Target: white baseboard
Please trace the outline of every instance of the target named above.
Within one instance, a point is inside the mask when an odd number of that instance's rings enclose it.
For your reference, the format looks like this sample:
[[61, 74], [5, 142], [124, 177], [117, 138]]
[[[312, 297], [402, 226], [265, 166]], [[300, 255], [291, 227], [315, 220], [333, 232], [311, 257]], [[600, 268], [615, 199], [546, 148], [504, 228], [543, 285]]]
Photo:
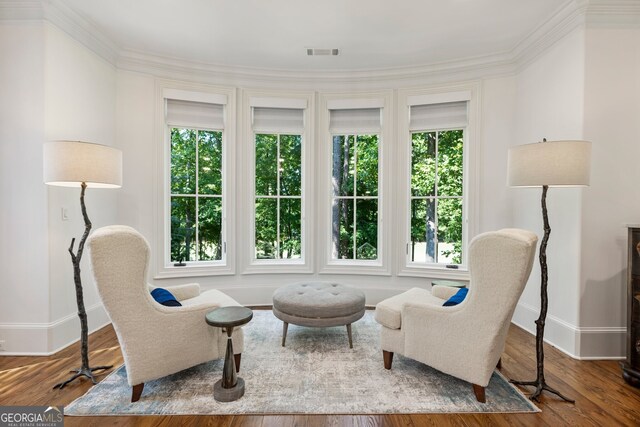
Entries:
[[[545, 342], [553, 346], [573, 358], [583, 360], [609, 359], [616, 360], [624, 359], [626, 352], [626, 327], [577, 327], [548, 314], [545, 327]], [[79, 319], [75, 313], [51, 323], [21, 324], [0, 324], [0, 340], [4, 341], [4, 351], [0, 351], [0, 356], [38, 355], [47, 356], [55, 353], [79, 340]], [[273, 292], [280, 286], [261, 286], [218, 288], [245, 306], [271, 306]], [[535, 321], [539, 314], [539, 309], [524, 303], [518, 303], [511, 322], [535, 335]], [[110, 324], [110, 320], [102, 304], [99, 303], [87, 308], [90, 333]], [[363, 288], [366, 294], [366, 303], [370, 308], [385, 299], [407, 290], [403, 288], [390, 288]]]
[[[79, 340], [80, 330], [79, 320], [75, 312], [63, 318], [51, 323], [21, 324], [0, 324], [0, 340], [5, 341], [4, 345], [5, 351], [0, 351], [0, 356], [17, 356], [36, 355], [47, 356], [57, 352]], [[273, 292], [281, 286], [237, 286], [221, 288], [217, 288], [243, 305], [250, 306], [271, 306]], [[87, 308], [90, 333], [95, 331], [109, 324], [110, 320], [102, 304], [99, 303]], [[366, 294], [366, 306], [373, 306], [383, 300], [408, 289], [402, 288], [363, 288]]]
[[579, 359], [584, 360], [597, 360], [602, 359], [621, 360], [626, 358], [626, 341], [627, 327], [580, 327], [578, 337]]
[[[544, 341], [575, 359], [582, 360], [620, 360], [625, 358], [626, 350], [626, 327], [578, 327], [552, 315], [546, 315]], [[539, 315], [539, 309], [525, 303], [520, 302], [517, 306], [511, 322], [534, 335], [536, 331], [535, 321]]]
[[[49, 356], [80, 340], [80, 324], [78, 314], [74, 313], [50, 323], [18, 324], [8, 323], [0, 325], [0, 340], [4, 341], [4, 351], [0, 351], [0, 356]], [[89, 333], [94, 332], [110, 323], [110, 320], [101, 302], [86, 308]]]

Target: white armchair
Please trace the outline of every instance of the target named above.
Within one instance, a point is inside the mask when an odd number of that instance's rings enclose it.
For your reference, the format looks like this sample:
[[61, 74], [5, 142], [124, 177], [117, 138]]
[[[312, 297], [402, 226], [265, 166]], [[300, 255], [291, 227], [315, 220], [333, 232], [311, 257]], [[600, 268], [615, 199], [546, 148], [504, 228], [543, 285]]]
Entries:
[[[227, 337], [220, 329], [209, 326], [205, 320], [206, 313], [216, 307], [239, 305], [235, 300], [215, 289], [200, 293], [200, 286], [196, 283], [170, 287], [166, 287], [181, 303], [182, 307], [167, 307], [156, 302], [149, 293], [152, 288], [146, 281], [149, 259], [149, 245], [142, 235], [132, 228], [125, 226], [108, 226], [96, 230], [88, 240], [94, 276], [101, 299], [114, 327], [124, 358], [129, 385], [133, 386], [132, 403], [139, 399], [146, 382], [169, 375], [210, 360], [225, 357]], [[240, 365], [240, 355], [243, 349], [243, 333], [241, 328], [235, 328], [232, 337], [237, 369]]]
[[443, 303], [459, 289], [434, 286], [431, 292], [417, 287], [378, 303], [374, 316], [381, 325], [381, 342], [385, 369], [391, 369], [394, 352], [426, 364], [441, 371], [471, 383], [478, 400], [485, 403], [485, 389], [504, 349], [508, 329], [515, 308], [530, 274], [536, 249], [537, 237], [533, 232], [516, 229], [504, 229], [499, 231], [484, 233], [474, 238], [469, 245], [469, 266], [470, 274], [469, 293], [463, 302], [456, 306], [444, 307]]

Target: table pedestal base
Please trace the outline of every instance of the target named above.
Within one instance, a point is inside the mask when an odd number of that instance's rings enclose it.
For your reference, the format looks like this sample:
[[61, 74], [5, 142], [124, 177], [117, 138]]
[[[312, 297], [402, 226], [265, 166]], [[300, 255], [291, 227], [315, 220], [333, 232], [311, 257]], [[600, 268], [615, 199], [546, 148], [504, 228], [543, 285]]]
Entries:
[[244, 395], [245, 388], [245, 384], [242, 378], [238, 377], [237, 382], [235, 386], [231, 388], [223, 388], [222, 384], [224, 380], [218, 380], [214, 385], [214, 400], [222, 402], [229, 402], [234, 401], [240, 398]]
[[209, 325], [222, 328], [227, 336], [227, 344], [222, 375], [222, 379], [217, 381], [214, 385], [214, 400], [221, 402], [229, 402], [234, 401], [240, 398], [244, 395], [245, 387], [245, 381], [241, 378], [237, 377], [235, 359], [233, 348], [232, 334], [235, 327], [243, 325], [249, 322], [253, 315], [253, 311], [244, 307], [230, 306], [215, 309], [206, 314], [206, 321]]

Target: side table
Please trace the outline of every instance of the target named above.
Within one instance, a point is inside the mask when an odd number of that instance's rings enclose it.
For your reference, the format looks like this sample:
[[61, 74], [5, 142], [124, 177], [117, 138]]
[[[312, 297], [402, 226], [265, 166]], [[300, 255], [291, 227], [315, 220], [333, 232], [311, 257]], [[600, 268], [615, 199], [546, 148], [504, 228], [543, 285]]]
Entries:
[[205, 318], [207, 323], [212, 326], [223, 328], [227, 335], [227, 345], [222, 378], [214, 384], [214, 399], [223, 402], [228, 402], [236, 400], [243, 396], [245, 388], [244, 380], [237, 376], [231, 336], [233, 332], [234, 327], [241, 326], [249, 322], [253, 316], [253, 311], [245, 307], [237, 306], [228, 306], [214, 309], [206, 314]]

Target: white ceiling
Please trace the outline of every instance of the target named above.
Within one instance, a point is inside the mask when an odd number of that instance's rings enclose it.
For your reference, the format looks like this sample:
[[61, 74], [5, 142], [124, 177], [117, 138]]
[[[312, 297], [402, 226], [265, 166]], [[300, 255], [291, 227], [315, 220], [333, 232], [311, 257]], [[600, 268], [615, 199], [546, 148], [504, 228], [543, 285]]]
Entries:
[[[370, 70], [422, 66], [505, 53], [515, 48], [519, 42], [556, 13], [568, 0], [229, 0], [61, 0], [64, 4], [84, 18], [120, 48], [166, 57], [215, 65], [292, 70]], [[308, 57], [305, 52], [308, 47], [341, 49], [339, 57]]]

